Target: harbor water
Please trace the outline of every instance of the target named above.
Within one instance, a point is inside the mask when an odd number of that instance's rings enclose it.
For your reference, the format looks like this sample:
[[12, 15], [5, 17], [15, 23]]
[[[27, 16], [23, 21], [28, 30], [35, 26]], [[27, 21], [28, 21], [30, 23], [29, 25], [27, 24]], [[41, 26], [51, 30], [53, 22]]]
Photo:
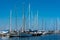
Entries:
[[26, 37], [14, 37], [8, 38], [4, 37], [0, 38], [0, 40], [60, 40], [60, 34], [49, 34], [51, 35], [46, 35], [38, 36]]

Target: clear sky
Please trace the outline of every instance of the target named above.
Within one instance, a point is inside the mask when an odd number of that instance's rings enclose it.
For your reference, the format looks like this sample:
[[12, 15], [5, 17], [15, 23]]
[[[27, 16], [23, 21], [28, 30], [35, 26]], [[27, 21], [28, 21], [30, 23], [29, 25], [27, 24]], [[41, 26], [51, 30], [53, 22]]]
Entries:
[[[16, 19], [15, 21], [16, 15], [17, 13], [17, 18], [18, 22], [17, 20], [18, 23], [17, 23], [19, 27], [21, 26], [22, 16], [23, 3], [24, 1], [24, 6], [25, 10], [24, 8], [26, 18], [28, 21], [28, 6], [30, 2], [31, 8], [31, 15], [35, 16], [36, 14], [37, 9], [39, 12], [39, 19], [42, 18], [55, 18], [59, 17], [60, 19], [60, 0], [0, 0], [0, 28], [5, 29], [5, 28], [8, 29], [9, 27], [9, 18], [10, 10], [12, 10], [12, 28], [19, 28], [15, 26], [16, 24]], [[33, 19], [32, 17], [31, 19]]]

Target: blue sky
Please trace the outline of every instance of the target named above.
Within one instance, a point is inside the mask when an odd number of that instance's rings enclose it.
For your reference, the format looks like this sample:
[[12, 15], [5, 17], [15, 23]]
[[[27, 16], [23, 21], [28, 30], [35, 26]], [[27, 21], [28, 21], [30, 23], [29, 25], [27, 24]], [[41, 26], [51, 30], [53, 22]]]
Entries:
[[[27, 21], [28, 21], [27, 17], [28, 19], [28, 5], [30, 2], [31, 7], [31, 10], [32, 14], [31, 12], [32, 17], [31, 15], [31, 21], [33, 19], [32, 16], [35, 17], [37, 9], [39, 12], [39, 21], [41, 17], [42, 18], [48, 18], [46, 19], [50, 18], [54, 18], [54, 19], [58, 17], [59, 19], [60, 17], [60, 0], [0, 0], [0, 28], [4, 28], [2, 29], [7, 28], [8, 30], [9, 26], [9, 14], [11, 9], [12, 11], [12, 28], [16, 28], [15, 23], [16, 19], [15, 21], [16, 15], [17, 13], [17, 18], [18, 22], [17, 20], [18, 24], [17, 22], [18, 26], [21, 26], [22, 16], [23, 3], [24, 1], [24, 10], [25, 8], [24, 12], [25, 10], [25, 14]], [[17, 26], [17, 28], [18, 28], [18, 27]]]

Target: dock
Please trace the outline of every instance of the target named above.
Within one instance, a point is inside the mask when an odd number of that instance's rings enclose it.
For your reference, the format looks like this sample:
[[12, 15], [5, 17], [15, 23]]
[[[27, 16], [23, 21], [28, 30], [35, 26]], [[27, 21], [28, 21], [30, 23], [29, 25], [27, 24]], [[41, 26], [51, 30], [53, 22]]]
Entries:
[[44, 31], [40, 31], [34, 32], [36, 31], [32, 32], [34, 31], [28, 32], [30, 31], [23, 32], [17, 31], [19, 32], [13, 31], [10, 33], [0, 33], [0, 37], [27, 37], [38, 36], [45, 35], [56, 34], [60, 34], [60, 31], [46, 31], [48, 32]]

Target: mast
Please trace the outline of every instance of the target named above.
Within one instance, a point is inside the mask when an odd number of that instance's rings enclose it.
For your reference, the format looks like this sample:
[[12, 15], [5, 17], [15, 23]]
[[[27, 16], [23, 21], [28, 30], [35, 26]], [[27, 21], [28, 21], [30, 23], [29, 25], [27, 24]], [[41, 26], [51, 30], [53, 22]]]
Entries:
[[29, 30], [30, 28], [30, 3], [29, 5]]
[[11, 21], [12, 15], [12, 10], [10, 10], [10, 33], [11, 31], [11, 23], [12, 19]]
[[56, 21], [56, 30], [58, 30], [58, 26], [59, 24], [58, 21], [59, 23], [59, 18], [57, 18]]
[[59, 29], [59, 24], [60, 26], [59, 21], [59, 16], [58, 19], [58, 31]]
[[[38, 27], [38, 9], [37, 11], [37, 27]], [[37, 28], [37, 29], [38, 29], [38, 28]]]
[[17, 23], [17, 13], [15, 9], [15, 15], [16, 13], [15, 18], [16, 22], [14, 23], [16, 24], [15, 27], [16, 28], [15, 31], [17, 31], [17, 26], [18, 28]]
[[55, 32], [57, 29], [57, 19], [56, 17], [56, 21], [55, 28], [56, 26]]
[[50, 22], [50, 26], [51, 28], [49, 29], [53, 31], [52, 27], [53, 29], [53, 21], [51, 17]]
[[[24, 7], [23, 5], [22, 15], [23, 13], [22, 21], [23, 19], [22, 31], [22, 32], [25, 31], [25, 16], [24, 11]], [[23, 4], [24, 6], [24, 3]]]
[[56, 32], [57, 28], [57, 17], [56, 19], [55, 28], [56, 26], [55, 30]]
[[44, 21], [42, 17], [42, 32], [43, 30], [44, 25], [43, 21]]

